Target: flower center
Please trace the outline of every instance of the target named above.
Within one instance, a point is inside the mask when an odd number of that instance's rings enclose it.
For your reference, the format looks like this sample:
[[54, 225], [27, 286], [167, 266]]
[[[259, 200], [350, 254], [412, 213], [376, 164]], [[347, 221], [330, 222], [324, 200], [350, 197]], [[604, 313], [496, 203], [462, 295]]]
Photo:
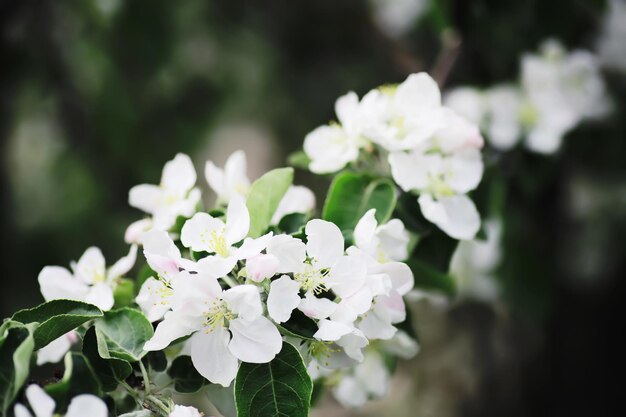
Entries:
[[227, 321], [234, 319], [234, 314], [229, 310], [227, 305], [224, 300], [214, 299], [211, 304], [209, 310], [204, 313], [206, 318], [203, 324], [207, 332], [211, 332], [218, 326], [224, 327], [227, 325]]
[[430, 179], [429, 189], [432, 194], [438, 198], [455, 195], [453, 189], [445, 182], [441, 176], [437, 175], [438, 176], [432, 176]]
[[326, 290], [325, 278], [329, 271], [325, 271], [314, 268], [312, 265], [306, 263], [304, 271], [294, 274], [295, 280], [300, 284], [300, 288], [306, 292], [311, 291], [316, 294], [320, 294], [322, 292]]
[[309, 345], [308, 352], [311, 357], [315, 358], [318, 362], [323, 363], [327, 367], [332, 353], [340, 352], [338, 351], [340, 350], [333, 346], [332, 342], [328, 342], [315, 340]]
[[229, 254], [229, 248], [226, 242], [224, 234], [224, 229], [220, 230], [213, 230], [209, 232], [204, 232], [201, 237], [203, 241], [208, 245], [209, 252], [213, 252], [222, 257], [227, 257]]

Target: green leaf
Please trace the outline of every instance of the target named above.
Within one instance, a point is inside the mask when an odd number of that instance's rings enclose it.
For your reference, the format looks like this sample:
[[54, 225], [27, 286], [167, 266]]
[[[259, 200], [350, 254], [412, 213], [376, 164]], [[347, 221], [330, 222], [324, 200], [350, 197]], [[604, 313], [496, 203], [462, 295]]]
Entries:
[[119, 279], [114, 291], [114, 307], [117, 308], [130, 306], [134, 302], [135, 294], [135, 282], [132, 280], [124, 278]]
[[104, 317], [97, 320], [95, 325], [98, 351], [101, 357], [105, 359], [119, 359], [131, 362], [135, 362], [139, 360], [147, 353], [143, 349], [144, 343], [153, 336], [153, 329], [151, 323], [140, 311], [129, 308], [116, 309], [105, 313]]
[[420, 289], [440, 291], [452, 297], [456, 292], [456, 286], [454, 278], [449, 274], [441, 272], [423, 261], [416, 259], [411, 259], [406, 262], [413, 272], [414, 277], [415, 287]]
[[175, 390], [181, 393], [191, 393], [196, 392], [204, 386], [206, 379], [199, 374], [194, 367], [190, 356], [184, 355], [175, 358], [168, 371], [169, 376], [174, 380], [174, 386]]
[[247, 200], [246, 204], [250, 213], [250, 225], [249, 236], [255, 238], [261, 236], [265, 230], [270, 226], [271, 219], [277, 208], [282, 198], [292, 183], [293, 179], [293, 168], [279, 168], [268, 172], [261, 177], [252, 184]]
[[308, 215], [304, 213], [291, 213], [286, 215], [280, 220], [278, 224], [278, 228], [285, 233], [289, 234], [296, 233], [302, 229], [306, 224], [308, 217]]
[[30, 362], [34, 349], [33, 325], [25, 325], [21, 323], [9, 320], [4, 322], [0, 329], [0, 415], [4, 416], [27, 378], [30, 370]]
[[63, 377], [60, 381], [45, 386], [45, 391], [56, 401], [58, 409], [61, 411], [66, 409], [71, 399], [80, 394], [92, 394], [98, 396], [103, 395], [101, 386], [95, 372], [90, 363], [83, 354], [74, 352], [68, 352], [65, 357], [64, 361], [65, 369]]
[[308, 170], [309, 165], [311, 161], [310, 159], [304, 151], [296, 151], [288, 156], [287, 161], [288, 165], [306, 170]]
[[152, 370], [158, 372], [164, 372], [167, 368], [168, 362], [165, 353], [162, 351], [151, 351], [142, 359]]
[[280, 324], [279, 327], [286, 335], [297, 337], [303, 339], [314, 340], [313, 335], [317, 332], [318, 328], [317, 324], [298, 309], [294, 309], [288, 321]]
[[83, 339], [83, 345], [82, 349], [83, 353], [92, 366], [102, 385], [102, 389], [107, 392], [115, 390], [118, 386], [120, 381], [125, 380], [132, 372], [132, 366], [126, 361], [118, 359], [104, 359], [99, 355], [95, 327], [91, 327], [86, 333]]
[[93, 305], [79, 301], [59, 299], [46, 302], [36, 307], [19, 311], [13, 315], [12, 319], [25, 324], [30, 323], [40, 323], [34, 331], [35, 349], [40, 349], [59, 337], [88, 321], [102, 316], [103, 314], [99, 308]]
[[300, 353], [291, 344], [284, 342], [281, 351], [271, 362], [261, 364], [241, 363], [235, 382], [235, 397], [238, 417], [277, 417], [281, 416], [300, 417], [308, 416], [313, 388], [313, 384], [308, 374]]
[[397, 201], [395, 185], [389, 179], [383, 178], [373, 179], [367, 176], [348, 172], [344, 172], [336, 176], [329, 190], [324, 206], [322, 215], [323, 219], [334, 223], [343, 231], [353, 229], [364, 214], [370, 209], [376, 208], [376, 218], [379, 224], [386, 222], [393, 212]]

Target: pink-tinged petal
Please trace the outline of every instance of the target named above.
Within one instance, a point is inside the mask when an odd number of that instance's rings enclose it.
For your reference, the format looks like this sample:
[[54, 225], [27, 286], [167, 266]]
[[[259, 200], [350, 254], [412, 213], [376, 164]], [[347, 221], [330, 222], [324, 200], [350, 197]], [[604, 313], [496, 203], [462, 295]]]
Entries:
[[274, 324], [265, 317], [259, 317], [255, 320], [249, 322], [240, 318], [231, 321], [229, 328], [232, 334], [232, 339], [229, 345], [230, 352], [242, 361], [250, 363], [265, 363], [271, 361], [280, 351], [282, 347], [282, 338], [278, 330]]
[[275, 275], [280, 262], [274, 255], [268, 254], [260, 254], [247, 259], [246, 265], [247, 277], [256, 282], [260, 282]]
[[227, 387], [231, 384], [237, 373], [238, 365], [238, 360], [230, 351], [228, 347], [230, 339], [230, 335], [228, 331], [221, 326], [217, 326], [212, 330], [201, 330], [194, 334], [191, 339], [191, 356], [192, 362], [197, 371], [211, 382]]
[[276, 280], [272, 281], [267, 301], [267, 306], [269, 315], [275, 322], [280, 323], [287, 321], [290, 318], [293, 311], [299, 305], [301, 301], [299, 294], [299, 284], [286, 275], [284, 275]]

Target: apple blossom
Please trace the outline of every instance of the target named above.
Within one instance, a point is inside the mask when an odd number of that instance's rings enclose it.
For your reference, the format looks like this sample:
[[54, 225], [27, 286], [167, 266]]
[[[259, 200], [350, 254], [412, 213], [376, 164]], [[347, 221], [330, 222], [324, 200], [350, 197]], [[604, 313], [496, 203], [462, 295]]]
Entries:
[[236, 195], [243, 197], [247, 196], [250, 186], [250, 181], [247, 176], [247, 161], [245, 153], [240, 149], [229, 156], [225, 164], [224, 169], [219, 168], [211, 161], [207, 161], [205, 168], [205, 177], [210, 187], [217, 195], [218, 202], [227, 203]]
[[[106, 404], [101, 399], [94, 395], [88, 394], [82, 394], [75, 397], [70, 401], [65, 417], [108, 417], [108, 410]], [[56, 405], [55, 401], [40, 387], [36, 384], [32, 384], [27, 387], [25, 391], [26, 397], [34, 413], [35, 417], [49, 417], [58, 416], [54, 412]], [[16, 404], [14, 410], [15, 417], [33, 417], [33, 415], [23, 404]]]
[[42, 365], [46, 363], [56, 363], [62, 360], [67, 352], [70, 350], [71, 346], [79, 340], [78, 334], [74, 331], [71, 331], [54, 340], [47, 345], [37, 351], [37, 365]]
[[163, 349], [176, 339], [192, 334], [190, 341], [192, 361], [198, 372], [210, 381], [225, 386], [229, 386], [236, 374], [239, 360], [254, 363], [270, 362], [282, 347], [282, 339], [274, 324], [263, 316], [263, 308], [258, 287], [251, 285], [241, 285], [223, 291], [216, 278], [202, 274], [188, 274], [172, 283], [171, 311], [165, 314], [164, 320], [157, 326], [154, 336], [145, 344], [144, 349], [150, 351]]
[[135, 265], [137, 247], [132, 245], [127, 256], [123, 257], [108, 269], [106, 269], [105, 260], [100, 249], [93, 247], [88, 248], [78, 261], [71, 264], [72, 272], [61, 266], [45, 266], [39, 274], [38, 280], [43, 297], [47, 301], [55, 299], [69, 299], [87, 302], [95, 305], [104, 311], [112, 308], [114, 303], [113, 290], [117, 284], [116, 280], [128, 272]]
[[203, 413], [199, 412], [195, 407], [190, 406], [174, 405], [172, 410], [168, 417], [203, 417]]
[[[190, 217], [195, 211], [200, 201], [200, 190], [195, 188], [196, 174], [193, 164], [189, 156], [179, 153], [171, 160], [166, 163], [162, 172], [161, 180], [159, 185], [143, 184], [133, 187], [129, 193], [129, 204], [151, 215], [154, 229], [162, 230], [168, 230], [173, 226], [178, 216]], [[132, 223], [132, 230], [127, 233], [132, 239], [145, 223]]]

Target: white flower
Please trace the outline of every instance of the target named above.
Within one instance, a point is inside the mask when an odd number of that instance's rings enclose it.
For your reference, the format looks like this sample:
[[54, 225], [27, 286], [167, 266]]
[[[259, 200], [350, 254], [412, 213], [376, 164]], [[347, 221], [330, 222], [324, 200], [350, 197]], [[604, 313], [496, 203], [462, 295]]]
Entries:
[[271, 220], [271, 224], [278, 224], [283, 217], [289, 214], [298, 213], [307, 213], [312, 211], [315, 207], [316, 201], [315, 196], [311, 190], [304, 186], [295, 186], [291, 185], [281, 200]]
[[377, 107], [378, 113], [374, 116], [378, 122], [368, 130], [368, 134], [372, 141], [377, 143], [390, 152], [412, 149], [428, 140], [439, 130], [445, 126], [444, 109], [441, 103], [441, 94], [435, 81], [426, 73], [411, 74], [411, 75], [394, 89], [384, 88], [377, 96], [379, 103]]
[[[83, 394], [77, 396], [72, 399], [68, 407], [65, 417], [108, 417], [108, 410], [106, 404], [99, 398], [90, 394]], [[52, 417], [56, 415], [54, 412], [56, 406], [55, 402], [42, 388], [34, 384], [28, 386], [25, 391], [26, 397], [34, 413], [35, 417]], [[16, 404], [14, 410], [15, 417], [33, 417], [33, 415], [23, 404]]]
[[107, 270], [105, 264], [105, 260], [100, 250], [95, 247], [88, 248], [78, 261], [71, 264], [73, 273], [64, 267], [56, 266], [45, 266], [37, 277], [43, 297], [47, 301], [55, 299], [69, 299], [87, 302], [95, 305], [105, 311], [111, 309], [114, 303], [113, 291], [117, 283], [116, 281], [131, 269], [135, 263], [137, 247], [132, 244], [129, 254], [119, 260]]
[[380, 398], [385, 395], [388, 389], [390, 378], [390, 372], [385, 363], [381, 354], [374, 350], [368, 349], [365, 353], [364, 358], [362, 363], [356, 365], [353, 369], [346, 371], [340, 371], [341, 376], [338, 383], [332, 390], [334, 397], [345, 407], [359, 407], [365, 404], [368, 399], [375, 399]]
[[528, 54], [522, 58], [522, 84], [528, 103], [528, 109], [522, 116], [522, 123], [529, 129], [526, 144], [530, 150], [546, 154], [553, 153], [559, 149], [564, 135], [584, 119], [595, 118], [605, 115], [609, 109], [605, 85], [600, 73], [597, 59], [590, 52], [579, 50], [567, 54], [562, 45], [553, 40], [548, 40], [540, 47], [540, 55]]
[[240, 149], [229, 156], [225, 164], [224, 169], [219, 168], [211, 161], [207, 161], [205, 168], [205, 177], [210, 186], [217, 195], [218, 202], [227, 203], [236, 195], [244, 197], [248, 194], [250, 187], [250, 181], [247, 175], [247, 161], [245, 153]]
[[153, 277], [149, 277], [143, 284], [135, 300], [147, 318], [152, 322], [160, 320], [171, 308], [171, 298], [172, 292], [170, 287], [161, 279], [156, 279]]
[[609, 0], [609, 6], [605, 14], [601, 36], [598, 43], [599, 58], [605, 67], [626, 72], [626, 3], [622, 0]]
[[37, 351], [37, 365], [39, 366], [48, 363], [56, 363], [62, 360], [73, 344], [78, 340], [78, 336], [75, 331], [71, 331], [54, 340], [44, 347]]
[[402, 222], [398, 219], [392, 219], [385, 224], [379, 226], [375, 217], [376, 209], [369, 209], [359, 221], [354, 230], [354, 241], [356, 246], [380, 262], [395, 261], [404, 261], [408, 256], [408, 250], [409, 236]]
[[[225, 276], [233, 269], [238, 260], [250, 258], [260, 253], [266, 246], [271, 234], [266, 235], [256, 239], [246, 238], [250, 224], [250, 218], [248, 210], [242, 197], [237, 195], [231, 198], [226, 215], [226, 224], [221, 220], [203, 212], [197, 213], [183, 225], [181, 236], [181, 243], [195, 252], [207, 252], [212, 254], [198, 261], [197, 268], [217, 278]], [[239, 247], [234, 245], [244, 239], [244, 243]]]
[[145, 218], [134, 222], [129, 225], [126, 230], [124, 238], [125, 242], [129, 244], [142, 244], [145, 234], [152, 229], [154, 224], [152, 218]]
[[[365, 267], [361, 265], [353, 265], [344, 253], [344, 239], [338, 227], [331, 222], [315, 219], [308, 222], [305, 228], [307, 239], [306, 245], [300, 240], [287, 235], [274, 236], [268, 244], [266, 252], [279, 260], [278, 273], [293, 273], [294, 280], [285, 275], [281, 279], [282, 284], [275, 284], [271, 287], [268, 299], [268, 312], [275, 321], [282, 322], [285, 317], [289, 317], [293, 309], [297, 307], [307, 315], [316, 319], [326, 318], [333, 313], [335, 307], [331, 301], [324, 298], [317, 298], [316, 295], [330, 289], [339, 297], [350, 297], [364, 285], [365, 275]], [[295, 302], [295, 297], [301, 291], [306, 294], [300, 305]], [[294, 301], [287, 305], [282, 302], [287, 299]], [[287, 285], [287, 281], [293, 281], [294, 284]]]
[[354, 161], [358, 158], [359, 151], [367, 142], [363, 136], [366, 131], [376, 119], [376, 115], [381, 113], [380, 92], [373, 91], [364, 96], [360, 102], [354, 91], [338, 98], [335, 104], [335, 110], [339, 124], [324, 125], [315, 129], [306, 136], [304, 142], [304, 150], [311, 161], [309, 168], [312, 172], [320, 174], [339, 171], [347, 164]]
[[171, 301], [172, 309], [157, 327], [153, 338], [146, 342], [144, 349], [150, 351], [163, 349], [176, 339], [193, 333], [190, 340], [192, 361], [198, 372], [212, 382], [226, 386], [230, 385], [236, 374], [239, 360], [251, 363], [263, 363], [271, 361], [280, 350], [282, 345], [282, 337], [273, 323], [263, 316], [263, 308], [258, 287], [251, 285], [240, 285], [224, 291], [215, 278], [201, 274], [196, 274], [175, 280], [172, 287], [173, 293]]
[[460, 242], [452, 257], [450, 265], [450, 272], [456, 281], [459, 296], [480, 299], [478, 300], [493, 301], [498, 295], [498, 289], [494, 271], [500, 262], [501, 256], [500, 240], [501, 236], [501, 225], [498, 220], [492, 219], [485, 222], [487, 241], [476, 240]]
[[203, 413], [199, 412], [195, 407], [189, 406], [175, 405], [168, 417], [203, 417]]
[[160, 230], [169, 230], [175, 223], [177, 216], [189, 217], [195, 212], [200, 199], [200, 190], [194, 187], [196, 180], [196, 171], [188, 155], [178, 153], [174, 159], [166, 163], [163, 169], [160, 185], [141, 184], [131, 188], [129, 195], [129, 204], [151, 215], [154, 227]]
[[388, 158], [390, 164], [392, 176], [397, 184], [406, 192], [415, 191], [421, 195], [418, 200], [423, 215], [451, 237], [463, 240], [473, 238], [480, 228], [480, 217], [473, 202], [464, 194], [477, 187], [482, 177], [483, 163], [479, 149], [482, 143], [473, 126], [450, 111], [445, 111], [444, 115], [449, 125], [435, 134], [431, 142], [408, 152], [391, 152]]

